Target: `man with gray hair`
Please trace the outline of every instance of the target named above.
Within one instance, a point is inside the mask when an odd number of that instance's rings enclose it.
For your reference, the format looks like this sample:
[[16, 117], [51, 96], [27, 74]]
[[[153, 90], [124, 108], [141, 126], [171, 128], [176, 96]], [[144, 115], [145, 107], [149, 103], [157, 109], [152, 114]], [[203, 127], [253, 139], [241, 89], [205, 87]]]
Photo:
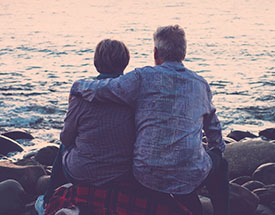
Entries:
[[[71, 89], [71, 94], [81, 96], [85, 99], [91, 101], [95, 98], [102, 101], [109, 101], [129, 105], [135, 111], [136, 141], [134, 146], [133, 169], [134, 176], [142, 185], [153, 190], [165, 193], [173, 194], [174, 198], [184, 203], [192, 209], [194, 214], [201, 214], [201, 208], [192, 206], [193, 201], [198, 201], [196, 190], [205, 184], [211, 196], [215, 215], [228, 215], [229, 193], [228, 182], [227, 163], [221, 155], [225, 148], [225, 144], [222, 138], [220, 123], [215, 113], [215, 109], [212, 103], [212, 95], [208, 84], [205, 79], [185, 67], [182, 63], [186, 54], [186, 42], [184, 30], [179, 25], [159, 27], [154, 34], [154, 56], [156, 67], [148, 66], [136, 69], [123, 76], [117, 78], [92, 81], [79, 80], [74, 83]], [[208, 143], [206, 149], [202, 144], [203, 129], [206, 135]]]

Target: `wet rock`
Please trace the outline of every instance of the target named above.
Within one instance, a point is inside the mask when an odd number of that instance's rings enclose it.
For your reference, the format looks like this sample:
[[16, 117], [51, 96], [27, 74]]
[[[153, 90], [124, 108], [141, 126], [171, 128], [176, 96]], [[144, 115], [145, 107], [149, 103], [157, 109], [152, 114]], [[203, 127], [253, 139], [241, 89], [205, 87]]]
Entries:
[[42, 148], [37, 152], [35, 156], [35, 160], [39, 162], [41, 164], [48, 166], [52, 166], [57, 154], [59, 147], [55, 145], [51, 145]]
[[241, 176], [246, 176], [244, 175], [250, 176], [255, 170], [258, 167], [262, 164], [271, 162], [275, 162], [275, 158], [274, 154], [275, 148], [275, 144], [267, 141], [259, 140], [245, 140], [247, 141], [236, 142], [228, 144], [224, 153], [224, 155], [229, 165], [229, 174], [230, 178], [235, 178]]
[[274, 207], [275, 201], [275, 185], [270, 185], [265, 187], [253, 190], [253, 194], [254, 193], [259, 197], [260, 201], [260, 203], [269, 207]]
[[270, 128], [263, 130], [259, 132], [259, 136], [263, 137], [270, 140], [275, 140], [275, 128]]
[[48, 187], [48, 185], [50, 181], [50, 175], [44, 175], [40, 177], [37, 182], [36, 187], [36, 194], [39, 195], [45, 194], [46, 191]]
[[26, 139], [31, 140], [35, 138], [32, 135], [27, 132], [23, 131], [10, 131], [12, 132], [8, 132], [1, 134], [12, 139], [18, 140], [16, 139]]
[[12, 139], [8, 137], [1, 135], [0, 136], [0, 154], [5, 155], [6, 155], [10, 152], [12, 152], [19, 151], [19, 152], [23, 151], [23, 149], [20, 145], [19, 143]]
[[239, 185], [234, 183], [230, 183], [230, 211], [232, 215], [254, 215], [256, 214], [256, 210], [258, 206], [259, 202], [259, 200], [258, 196], [251, 192], [247, 189]]
[[252, 138], [256, 138], [257, 136], [247, 131], [246, 132], [237, 130], [233, 131], [232, 131], [226, 136], [233, 139], [237, 141], [239, 141], [247, 137]]
[[235, 142], [237, 141], [229, 137], [223, 137], [224, 140], [226, 144], [233, 143], [231, 142]]
[[256, 189], [261, 188], [265, 186], [266, 185], [262, 183], [262, 182], [254, 180], [250, 180], [252, 181], [249, 181], [243, 184], [242, 186], [246, 188], [251, 191], [255, 190]]
[[14, 164], [23, 166], [32, 165], [40, 165], [40, 163], [32, 158], [24, 158], [19, 160], [15, 162], [14, 163]]
[[241, 185], [253, 179], [249, 176], [240, 176], [236, 178], [231, 180], [231, 181], [229, 182], [234, 183]]
[[200, 195], [200, 200], [202, 205], [203, 211], [203, 215], [213, 215], [213, 209], [212, 204], [210, 198], [205, 197], [201, 196]]
[[254, 180], [257, 180], [262, 182], [267, 185], [271, 184], [275, 184], [275, 163], [266, 163], [261, 165], [254, 171], [254, 172], [252, 176]]
[[47, 174], [42, 166], [35, 166], [31, 165], [27, 166], [21, 166], [11, 163], [13, 162], [7, 161], [0, 161], [0, 182], [9, 179], [13, 179], [19, 182], [23, 187], [26, 192], [30, 193], [34, 193], [37, 191], [35, 190], [37, 181], [41, 176]]
[[0, 182], [0, 214], [19, 214], [24, 210], [25, 204], [25, 192], [21, 184], [14, 180], [4, 180], [6, 181]]
[[261, 204], [259, 204], [256, 211], [256, 215], [274, 215], [274, 214], [271, 209], [268, 208], [268, 207]]

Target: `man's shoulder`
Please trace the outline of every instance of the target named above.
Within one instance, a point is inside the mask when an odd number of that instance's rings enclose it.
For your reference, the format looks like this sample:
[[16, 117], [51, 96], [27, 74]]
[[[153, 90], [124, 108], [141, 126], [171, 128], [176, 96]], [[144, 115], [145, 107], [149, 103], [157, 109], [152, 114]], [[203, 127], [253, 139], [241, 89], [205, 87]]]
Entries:
[[202, 83], [206, 85], [208, 85], [208, 83], [205, 78], [200, 75], [196, 72], [188, 69], [186, 68], [185, 67], [185, 71], [189, 73], [192, 78], [196, 80], [201, 82]]

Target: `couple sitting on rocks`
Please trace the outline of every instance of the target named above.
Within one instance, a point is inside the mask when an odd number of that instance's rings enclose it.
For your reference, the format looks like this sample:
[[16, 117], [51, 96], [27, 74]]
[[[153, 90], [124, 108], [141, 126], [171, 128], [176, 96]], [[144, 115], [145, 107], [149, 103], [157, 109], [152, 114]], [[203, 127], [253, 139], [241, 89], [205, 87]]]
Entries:
[[[75, 82], [71, 89], [69, 107], [64, 123], [64, 127], [60, 136], [62, 144], [53, 167], [49, 188], [44, 197], [45, 214], [49, 215], [54, 214], [61, 208], [78, 208], [81, 214], [117, 214], [180, 215], [202, 214], [202, 207], [196, 191], [205, 184], [213, 205], [215, 215], [228, 215], [229, 191], [227, 163], [222, 156], [225, 146], [222, 136], [220, 124], [215, 113], [215, 109], [211, 101], [212, 97], [208, 83], [201, 77], [184, 67], [183, 62], [186, 52], [186, 41], [184, 31], [179, 25], [159, 27], [154, 34], [154, 56], [156, 67], [148, 66], [136, 69], [124, 75], [123, 71], [129, 62], [129, 52], [127, 48], [122, 42], [114, 40], [103, 40], [97, 45], [94, 57], [94, 64], [100, 74], [93, 80], [80, 80]], [[202, 145], [202, 133], [203, 129], [208, 141], [207, 147]], [[58, 187], [66, 183], [73, 183], [70, 187]]]

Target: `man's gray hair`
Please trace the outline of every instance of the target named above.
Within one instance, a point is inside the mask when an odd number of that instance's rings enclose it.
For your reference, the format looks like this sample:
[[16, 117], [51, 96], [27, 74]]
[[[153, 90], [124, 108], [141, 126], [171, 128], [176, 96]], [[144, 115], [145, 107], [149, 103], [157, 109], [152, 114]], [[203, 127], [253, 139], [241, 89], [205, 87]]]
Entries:
[[183, 29], [178, 25], [171, 25], [169, 26], [159, 27], [154, 34], [154, 38], [155, 48], [157, 48], [158, 56], [159, 56], [161, 60], [166, 61], [179, 61], [177, 62], [184, 60], [186, 53], [186, 44], [185, 33]]

